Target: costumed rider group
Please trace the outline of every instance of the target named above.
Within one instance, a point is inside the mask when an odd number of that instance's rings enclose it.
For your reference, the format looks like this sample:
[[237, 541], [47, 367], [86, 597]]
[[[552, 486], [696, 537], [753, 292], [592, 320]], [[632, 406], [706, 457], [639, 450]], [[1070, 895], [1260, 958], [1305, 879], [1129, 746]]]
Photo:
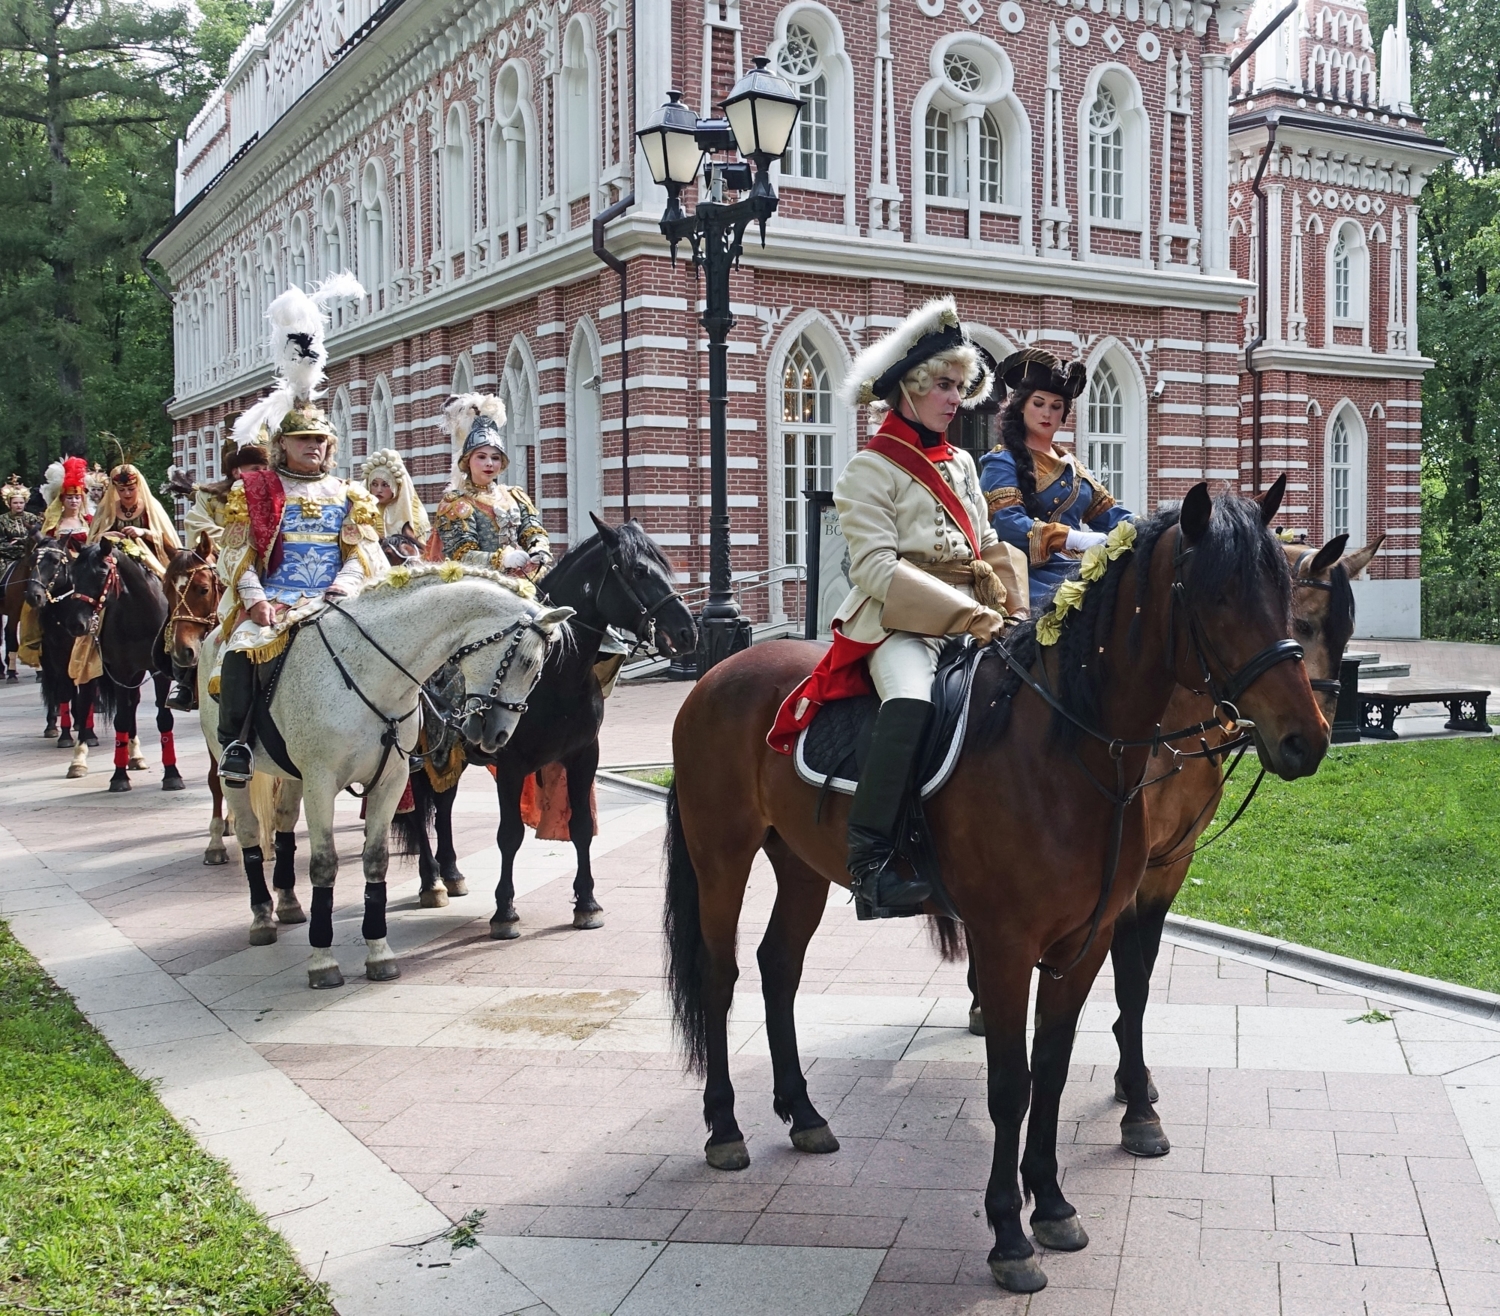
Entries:
[[327, 355], [323, 343], [328, 304], [338, 298], [363, 295], [353, 276], [343, 274], [325, 281], [308, 294], [294, 287], [274, 300], [268, 311], [278, 378], [272, 392], [238, 419], [233, 433], [240, 443], [262, 442], [270, 454], [270, 468], [243, 468], [225, 499], [218, 572], [225, 586], [224, 642], [219, 680], [219, 740], [225, 748], [219, 766], [220, 779], [233, 786], [248, 781], [254, 768], [249, 734], [260, 666], [274, 662], [287, 647], [292, 629], [336, 600], [352, 598], [387, 569], [379, 543], [381, 512], [371, 495], [333, 474], [339, 437], [314, 401], [319, 396]]
[[834, 487], [834, 500], [848, 553], [852, 590], [834, 617], [835, 643], [811, 677], [788, 697], [768, 738], [772, 747], [786, 753], [823, 702], [867, 691], [863, 668], [881, 703], [849, 815], [847, 866], [860, 919], [916, 913], [931, 893], [926, 880], [905, 877], [894, 861], [916, 764], [932, 711], [932, 682], [946, 638], [967, 634], [985, 644], [1000, 631], [1010, 610], [1026, 612], [1025, 564], [1020, 555], [998, 540], [989, 519], [977, 469], [969, 454], [948, 444], [946, 430], [960, 408], [977, 406], [989, 396], [994, 380], [960, 322], [952, 297], [930, 302], [857, 357], [840, 394], [847, 405], [869, 405], [884, 418], [868, 446], [851, 459]]

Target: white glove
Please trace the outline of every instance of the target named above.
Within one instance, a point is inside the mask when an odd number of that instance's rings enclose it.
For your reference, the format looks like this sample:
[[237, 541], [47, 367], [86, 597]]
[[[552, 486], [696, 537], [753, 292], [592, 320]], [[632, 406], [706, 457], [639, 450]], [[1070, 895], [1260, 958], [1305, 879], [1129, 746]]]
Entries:
[[505, 550], [502, 559], [503, 568], [507, 571], [514, 571], [528, 567], [531, 561], [530, 555], [523, 549], [516, 547], [510, 547]]
[[1068, 551], [1076, 551], [1081, 552], [1095, 546], [1104, 544], [1108, 538], [1106, 534], [1080, 529], [1068, 531], [1065, 546]]

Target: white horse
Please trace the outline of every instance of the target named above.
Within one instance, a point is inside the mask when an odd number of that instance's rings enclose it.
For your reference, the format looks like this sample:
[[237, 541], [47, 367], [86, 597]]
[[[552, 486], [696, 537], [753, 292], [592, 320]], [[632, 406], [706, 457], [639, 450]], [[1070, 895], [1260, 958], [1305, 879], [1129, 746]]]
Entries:
[[[258, 744], [251, 800], [236, 799], [233, 827], [246, 862], [253, 917], [251, 942], [275, 941], [271, 901], [260, 864], [262, 837], [274, 808], [273, 830], [291, 832], [299, 804], [305, 807], [310, 846], [311, 909], [309, 987], [337, 987], [344, 981], [331, 948], [333, 892], [338, 863], [333, 833], [336, 794], [356, 782], [366, 787], [364, 841], [366, 977], [379, 982], [399, 977], [399, 966], [387, 942], [385, 911], [389, 828], [408, 776], [408, 755], [415, 750], [420, 685], [451, 659], [457, 661], [466, 685], [464, 734], [491, 754], [509, 740], [552, 645], [563, 637], [570, 608], [547, 608], [525, 597], [516, 581], [493, 572], [449, 564], [398, 566], [355, 599], [325, 609], [307, 622], [289, 646], [270, 701], [270, 713], [302, 778], [279, 776], [264, 746]], [[217, 702], [200, 689], [203, 729], [211, 752], [217, 756]], [[288, 884], [278, 888], [280, 922], [297, 922], [302, 911]], [[200, 686], [214, 666], [215, 651], [206, 643], [200, 666]]]

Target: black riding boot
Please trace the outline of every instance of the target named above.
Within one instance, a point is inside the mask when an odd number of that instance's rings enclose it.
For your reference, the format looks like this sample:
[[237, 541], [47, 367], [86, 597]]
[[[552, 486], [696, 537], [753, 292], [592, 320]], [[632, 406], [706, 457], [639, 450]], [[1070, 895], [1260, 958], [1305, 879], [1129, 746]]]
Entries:
[[220, 676], [218, 738], [225, 749], [218, 766], [221, 783], [231, 786], [243, 786], [253, 776], [254, 760], [251, 748], [242, 737], [251, 709], [255, 693], [255, 676], [250, 656], [237, 650], [224, 653]]
[[878, 712], [869, 750], [849, 814], [847, 867], [851, 876], [857, 916], [864, 919], [916, 914], [932, 892], [927, 881], [904, 879], [895, 866], [896, 839], [903, 825], [915, 762], [932, 712], [932, 705], [926, 701], [894, 698], [884, 702]]
[[186, 712], [196, 711], [199, 707], [197, 695], [197, 666], [184, 667], [173, 662], [173, 683], [165, 702], [167, 707], [177, 711]]

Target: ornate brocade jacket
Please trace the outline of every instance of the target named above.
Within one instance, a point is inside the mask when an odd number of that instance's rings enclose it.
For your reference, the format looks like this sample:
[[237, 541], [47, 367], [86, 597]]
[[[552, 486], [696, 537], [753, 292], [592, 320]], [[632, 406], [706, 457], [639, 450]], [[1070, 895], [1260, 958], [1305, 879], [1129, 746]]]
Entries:
[[461, 489], [447, 491], [434, 514], [434, 527], [428, 556], [437, 560], [465, 561], [503, 571], [516, 569], [504, 562], [506, 549], [520, 549], [531, 559], [524, 574], [535, 577], [553, 564], [548, 536], [535, 506], [520, 487], [493, 485], [481, 490], [466, 479]]
[[7, 512], [0, 514], [0, 564], [9, 563], [21, 560], [27, 554], [31, 532], [41, 526], [41, 517], [28, 511], [17, 514]]

